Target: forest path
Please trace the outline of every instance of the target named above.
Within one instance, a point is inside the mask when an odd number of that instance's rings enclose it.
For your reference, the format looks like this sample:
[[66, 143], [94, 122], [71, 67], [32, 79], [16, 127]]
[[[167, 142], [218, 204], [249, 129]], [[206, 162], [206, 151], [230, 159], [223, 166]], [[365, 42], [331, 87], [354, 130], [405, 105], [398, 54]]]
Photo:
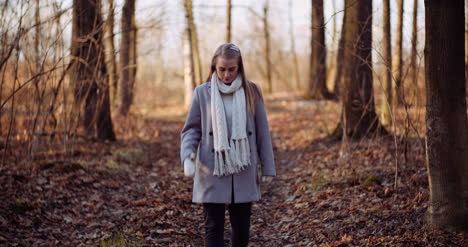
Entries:
[[[203, 246], [202, 205], [191, 203], [192, 179], [184, 177], [179, 159], [180, 133], [184, 120], [152, 119], [134, 116], [126, 120], [117, 119], [115, 128], [120, 138], [119, 142], [107, 144], [78, 140], [66, 156], [60, 148], [54, 149], [49, 146], [42, 152], [38, 152], [34, 161], [16, 164], [13, 158], [0, 172], [0, 246]], [[423, 221], [428, 199], [426, 171], [424, 165], [424, 152], [420, 139], [408, 140], [407, 161], [403, 160], [403, 143], [397, 142], [400, 161], [399, 186], [397, 192], [393, 190], [395, 155], [394, 141], [391, 137], [379, 138], [353, 143], [332, 142], [323, 138], [338, 124], [339, 106], [332, 102], [304, 102], [286, 98], [267, 101], [276, 162], [277, 176], [270, 182], [261, 182], [262, 199], [254, 204], [251, 233], [251, 246], [467, 246], [467, 236], [424, 228]], [[226, 216], [225, 239], [228, 244], [230, 226]], [[120, 133], [132, 133], [125, 136]]]

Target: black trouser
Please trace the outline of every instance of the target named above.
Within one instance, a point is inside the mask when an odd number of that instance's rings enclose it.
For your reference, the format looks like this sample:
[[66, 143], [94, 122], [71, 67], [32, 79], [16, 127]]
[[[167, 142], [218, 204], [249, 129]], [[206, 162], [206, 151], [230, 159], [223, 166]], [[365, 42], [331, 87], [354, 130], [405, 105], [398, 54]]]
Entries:
[[[205, 246], [210, 247], [220, 247], [224, 246], [223, 234], [224, 235], [225, 204], [209, 203], [204, 203], [203, 208], [205, 228]], [[236, 247], [241, 246], [243, 247], [248, 245], [250, 228], [250, 220], [252, 203], [245, 203], [229, 204], [228, 209], [230, 217], [230, 222], [232, 227], [231, 240], [232, 246]]]

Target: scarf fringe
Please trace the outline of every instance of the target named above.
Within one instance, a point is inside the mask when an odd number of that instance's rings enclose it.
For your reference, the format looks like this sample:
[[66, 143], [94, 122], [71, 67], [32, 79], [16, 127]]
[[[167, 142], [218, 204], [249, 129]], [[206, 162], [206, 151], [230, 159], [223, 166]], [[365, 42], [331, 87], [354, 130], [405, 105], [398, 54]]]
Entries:
[[244, 138], [239, 140], [230, 139], [230, 148], [225, 150], [220, 150], [215, 152], [215, 159], [214, 176], [225, 176], [241, 172], [250, 165], [250, 153], [248, 139]]

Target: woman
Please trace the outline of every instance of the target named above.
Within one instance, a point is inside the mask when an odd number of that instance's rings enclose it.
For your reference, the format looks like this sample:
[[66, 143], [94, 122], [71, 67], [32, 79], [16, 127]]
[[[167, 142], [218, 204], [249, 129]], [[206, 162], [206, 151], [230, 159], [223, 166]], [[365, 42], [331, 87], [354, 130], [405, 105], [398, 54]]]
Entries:
[[212, 59], [210, 74], [206, 83], [195, 88], [189, 113], [181, 133], [181, 160], [184, 165], [184, 172], [186, 176], [194, 176], [193, 194], [192, 201], [196, 203], [203, 203], [205, 230], [205, 240], [206, 246], [223, 246], [224, 217], [227, 204], [232, 228], [231, 240], [233, 246], [248, 246], [252, 202], [257, 201], [261, 198], [258, 169], [261, 163], [261, 176], [272, 176], [276, 175], [271, 139], [265, 108], [261, 92], [256, 85], [246, 79], [240, 48], [230, 43], [219, 46]]

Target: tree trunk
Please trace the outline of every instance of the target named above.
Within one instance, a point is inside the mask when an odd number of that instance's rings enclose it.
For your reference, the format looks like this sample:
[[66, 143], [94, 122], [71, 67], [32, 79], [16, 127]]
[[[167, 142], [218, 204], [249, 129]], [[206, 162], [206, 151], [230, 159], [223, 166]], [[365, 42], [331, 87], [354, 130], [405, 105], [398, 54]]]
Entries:
[[226, 6], [227, 14], [226, 32], [226, 42], [229, 43], [231, 42], [231, 17], [232, 3], [231, 5], [232, 0], [227, 0], [227, 8]]
[[293, 62], [294, 72], [296, 84], [296, 89], [300, 91], [300, 79], [299, 68], [296, 50], [295, 49], [294, 26], [292, 10], [292, 5], [293, 1], [289, 0], [288, 3], [288, 9], [289, 29], [291, 48], [290, 46]]
[[338, 46], [338, 51], [336, 57], [336, 69], [334, 87], [333, 93], [336, 100], [340, 97], [342, 85], [343, 62], [344, 58], [343, 56], [344, 54], [344, 46], [345, 38], [344, 36], [345, 22], [344, 22], [346, 14], [346, 10], [343, 17], [343, 18], [340, 38]]
[[428, 172], [430, 199], [427, 214], [429, 223], [436, 227], [446, 229], [458, 229], [468, 231], [468, 199], [466, 178], [468, 169], [466, 140], [467, 136], [467, 122], [463, 57], [459, 55], [464, 53], [463, 35], [464, 27], [464, 0], [441, 1], [437, 0], [425, 0], [425, 29], [426, 35], [425, 46], [426, 101], [426, 127], [427, 131], [426, 146], [426, 161]]
[[74, 92], [75, 102], [80, 106], [84, 101], [84, 127], [88, 135], [94, 135], [95, 131], [99, 140], [115, 140], [110, 112], [108, 76], [105, 64], [105, 56], [103, 42], [103, 21], [101, 15], [101, 4], [100, 0], [89, 0], [87, 1], [73, 0], [72, 37], [71, 53], [74, 61], [74, 68], [72, 72], [74, 87]]
[[309, 96], [313, 99], [331, 99], [332, 95], [328, 91], [326, 85], [326, 54], [325, 33], [323, 0], [312, 0], [312, 23], [311, 27], [312, 31], [311, 44], [311, 52], [310, 63], [311, 65], [309, 83]]
[[412, 32], [411, 55], [410, 60], [412, 75], [412, 87], [414, 87], [416, 91], [418, 87], [417, 85], [418, 73], [417, 54], [417, 45], [418, 41], [417, 36], [417, 18], [418, 4], [418, 0], [414, 0], [413, 3], [413, 11]]
[[132, 17], [132, 23], [131, 27], [132, 27], [131, 33], [130, 62], [131, 66], [130, 67], [130, 74], [131, 78], [130, 81], [132, 84], [130, 85], [131, 89], [131, 102], [133, 105], [134, 97], [135, 87], [137, 72], [137, 60], [138, 56], [137, 49], [137, 42], [138, 42], [137, 38], [137, 34], [138, 30], [136, 24], [135, 13]]
[[[465, 18], [465, 80], [467, 84], [468, 82], [468, 18]], [[468, 4], [466, 3], [467, 1], [465, 0], [465, 12], [468, 12]]]
[[106, 28], [106, 54], [107, 66], [109, 74], [109, 80], [111, 100], [114, 104], [117, 96], [118, 75], [117, 70], [116, 54], [114, 39], [115, 34], [114, 33], [114, 22], [115, 24], [114, 17], [115, 15], [114, 10], [115, 6], [114, 5], [114, 0], [108, 0], [109, 7], [107, 19], [105, 24]]
[[120, 92], [121, 99], [120, 112], [123, 116], [127, 115], [130, 109], [132, 102], [133, 92], [132, 92], [134, 83], [133, 80], [132, 60], [133, 47], [132, 43], [133, 33], [133, 23], [135, 12], [135, 0], [126, 0], [122, 10], [121, 25], [122, 32], [121, 35], [120, 60], [122, 77], [121, 75]]
[[398, 14], [397, 23], [396, 36], [395, 67], [396, 71], [395, 72], [395, 81], [394, 98], [393, 102], [399, 105], [403, 104], [404, 100], [404, 91], [402, 77], [403, 56], [402, 54], [403, 46], [402, 42], [403, 22], [403, 8], [404, 0], [397, 0], [398, 8]]
[[345, 0], [345, 6], [346, 10], [344, 22], [345, 22], [344, 35], [344, 50], [343, 79], [342, 79], [345, 90], [342, 91], [343, 112], [341, 120], [341, 125], [343, 129], [342, 133], [354, 140], [364, 137], [379, 131], [384, 131], [375, 112], [373, 92], [372, 61], [371, 53], [372, 49], [372, 0], [362, 0], [358, 1], [350, 0]]
[[272, 75], [271, 60], [270, 55], [271, 57], [270, 50], [270, 39], [268, 18], [269, 6], [269, 1], [267, 0], [264, 5], [263, 8], [263, 20], [265, 47], [264, 53], [265, 53], [266, 72], [267, 80], [267, 88], [266, 93], [271, 94], [273, 90], [272, 81]]
[[384, 62], [384, 70], [382, 84], [383, 90], [385, 95], [382, 101], [381, 107], [382, 117], [382, 124], [385, 126], [391, 124], [391, 118], [392, 94], [392, 68], [391, 45], [391, 40], [390, 17], [390, 0], [383, 0], [383, 49], [382, 54]]
[[184, 102], [186, 109], [191, 105], [192, 99], [193, 91], [196, 85], [195, 80], [194, 66], [193, 53], [193, 47], [191, 44], [192, 41], [191, 36], [190, 26], [189, 13], [187, 8], [183, 8], [185, 9], [185, 29], [183, 37], [183, 41], [184, 75]]
[[202, 71], [200, 59], [200, 55], [198, 47], [198, 39], [195, 22], [194, 20], [193, 11], [192, 0], [184, 0], [184, 7], [187, 15], [191, 41], [192, 57], [195, 75], [195, 81], [197, 85], [203, 84]]

